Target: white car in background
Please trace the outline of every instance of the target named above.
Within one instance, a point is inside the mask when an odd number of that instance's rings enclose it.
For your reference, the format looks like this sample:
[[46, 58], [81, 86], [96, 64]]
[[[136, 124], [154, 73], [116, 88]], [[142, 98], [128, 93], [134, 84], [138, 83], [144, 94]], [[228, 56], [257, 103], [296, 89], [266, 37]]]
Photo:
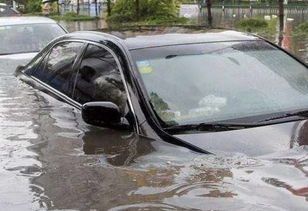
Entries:
[[44, 17], [0, 17], [0, 69], [5, 69], [9, 68], [10, 70], [14, 71], [17, 66], [25, 64], [30, 60], [52, 40], [57, 37], [63, 35], [67, 33], [67, 31], [55, 21], [51, 19]]

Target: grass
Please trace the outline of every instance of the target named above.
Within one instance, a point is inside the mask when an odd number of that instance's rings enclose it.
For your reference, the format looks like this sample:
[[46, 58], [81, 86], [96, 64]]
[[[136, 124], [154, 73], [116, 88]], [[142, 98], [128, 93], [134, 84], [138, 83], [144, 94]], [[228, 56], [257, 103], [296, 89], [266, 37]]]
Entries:
[[87, 15], [77, 15], [77, 13], [75, 13], [69, 12], [71, 13], [67, 13], [63, 15], [56, 15], [48, 16], [51, 18], [58, 21], [60, 20], [69, 21], [90, 21], [98, 19], [96, 18], [98, 17], [94, 17]]
[[268, 25], [267, 21], [266, 21], [262, 19], [244, 19], [242, 20], [238, 23], [241, 28], [244, 28], [248, 30], [259, 28], [263, 28], [268, 27]]
[[158, 26], [156, 27], [163, 26], [161, 27], [173, 26], [186, 25], [189, 23], [189, 19], [182, 17], [176, 17], [170, 18], [162, 18], [150, 19], [141, 21], [133, 22], [123, 22], [121, 23], [117, 22], [113, 22], [109, 21], [108, 23], [108, 27], [110, 28], [117, 29], [123, 28], [128, 28], [137, 27], [135, 28], [146, 26]]
[[35, 12], [37, 13], [27, 13], [22, 15], [25, 16], [45, 16], [53, 19], [57, 21], [63, 20], [66, 21], [90, 21], [98, 19], [96, 18], [98, 17], [94, 17], [87, 15], [77, 15], [77, 13], [72, 13], [74, 12], [67, 13], [63, 15], [58, 15], [55, 13], [51, 13], [53, 14], [46, 15], [40, 12]]
[[261, 18], [251, 19], [244, 19], [238, 22], [235, 26], [237, 30], [248, 32], [255, 33], [266, 38], [272, 40], [276, 33], [277, 33], [276, 28], [278, 20], [278, 19], [274, 17], [267, 21]]
[[297, 29], [303, 32], [308, 33], [308, 22], [307, 22], [300, 24]]
[[303, 23], [302, 23], [298, 25], [292, 33], [293, 36], [298, 38], [302, 38], [303, 39], [308, 38], [308, 21]]
[[22, 13], [22, 16], [46, 16], [41, 12], [32, 12], [30, 13]]

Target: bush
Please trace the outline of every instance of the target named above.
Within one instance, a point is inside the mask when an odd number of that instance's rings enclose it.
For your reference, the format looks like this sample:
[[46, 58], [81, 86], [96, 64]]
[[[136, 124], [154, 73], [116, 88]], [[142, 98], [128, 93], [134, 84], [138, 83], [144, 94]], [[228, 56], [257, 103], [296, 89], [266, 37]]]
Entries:
[[74, 12], [68, 12], [63, 16], [70, 18], [68, 17], [73, 18], [78, 17], [78, 14]]
[[97, 18], [95, 17], [94, 17], [86, 15], [76, 15], [78, 14], [73, 12], [69, 12], [64, 15], [62, 16], [55, 15], [49, 17], [53, 18], [51, 19], [57, 20], [74, 21], [89, 21], [94, 20]]
[[243, 28], [264, 28], [268, 26], [268, 24], [265, 20], [261, 19], [244, 19], [239, 22], [239, 26]]
[[256, 19], [246, 19], [242, 20], [235, 25], [236, 29], [243, 31], [244, 31], [257, 34], [270, 40], [275, 40], [275, 39], [277, 32], [276, 25], [277, 27], [278, 19], [276, 18], [272, 18], [271, 20], [267, 21], [264, 20], [263, 17], [260, 17]]
[[[153, 21], [157, 20], [164, 21], [168, 21], [168, 19], [176, 20], [179, 6], [179, 2], [176, 0], [140, 0], [139, 11], [139, 21]], [[137, 21], [136, 7], [135, 0], [117, 0], [112, 9], [111, 14], [106, 21], [113, 23], [117, 23], [130, 22]]]
[[42, 1], [40, 0], [29, 0], [27, 4], [26, 5], [26, 12], [30, 13], [41, 12], [42, 10]]
[[297, 30], [299, 30], [299, 31], [308, 33], [308, 22], [304, 22], [306, 23], [303, 23], [299, 25], [298, 24]]
[[147, 24], [154, 25], [165, 25], [180, 24], [184, 24], [188, 22], [188, 19], [183, 17], [157, 17], [155, 18], [151, 18], [147, 19], [144, 21], [143, 22]]
[[293, 36], [297, 37], [297, 39], [304, 39], [308, 37], [308, 22], [305, 22], [300, 24], [294, 29], [296, 30], [292, 31], [292, 36]]

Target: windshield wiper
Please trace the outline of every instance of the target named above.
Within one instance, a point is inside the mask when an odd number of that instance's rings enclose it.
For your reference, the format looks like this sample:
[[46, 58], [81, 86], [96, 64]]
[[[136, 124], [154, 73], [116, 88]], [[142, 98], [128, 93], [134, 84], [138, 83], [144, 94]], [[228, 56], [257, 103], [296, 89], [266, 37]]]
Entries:
[[173, 132], [184, 131], [217, 131], [234, 130], [247, 128], [259, 126], [261, 125], [257, 124], [248, 124], [234, 123], [230, 123], [218, 122], [216, 123], [206, 123], [194, 124], [176, 125], [164, 128], [167, 131]]
[[167, 59], [171, 59], [177, 57], [186, 56], [190, 56], [201, 55], [203, 54], [197, 53], [195, 54], [179, 54], [177, 55], [175, 54], [168, 55], [164, 58]]
[[262, 122], [267, 122], [276, 120], [283, 119], [291, 117], [295, 117], [298, 116], [296, 117], [308, 118], [308, 110], [306, 109], [307, 110], [303, 110], [292, 112], [290, 112], [284, 113], [280, 115], [274, 116], [258, 121], [259, 123]]
[[233, 130], [263, 126], [270, 124], [271, 121], [273, 121], [287, 118], [294, 117], [308, 118], [308, 110], [306, 109], [307, 110], [303, 110], [292, 112], [284, 113], [279, 115], [273, 116], [269, 118], [249, 123], [226, 122], [219, 122], [207, 123], [193, 124], [175, 125], [163, 128], [167, 131], [171, 132], [192, 131], [216, 131], [214, 132], [220, 131]]

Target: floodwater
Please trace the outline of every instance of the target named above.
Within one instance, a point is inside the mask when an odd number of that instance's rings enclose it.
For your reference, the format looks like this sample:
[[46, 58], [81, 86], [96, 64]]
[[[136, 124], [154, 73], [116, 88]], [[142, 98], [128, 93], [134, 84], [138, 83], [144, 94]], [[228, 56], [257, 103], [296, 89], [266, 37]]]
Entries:
[[[97, 128], [86, 125], [81, 119], [80, 113], [75, 109], [56, 100], [16, 79], [10, 71], [17, 62], [6, 59], [0, 69], [0, 210], [59, 210], [63, 209], [80, 210], [216, 210], [308, 210], [308, 146], [295, 147], [289, 150], [260, 157], [252, 157], [239, 153], [227, 156], [204, 155], [195, 153], [187, 149], [160, 142], [137, 137], [130, 133]], [[291, 50], [308, 62], [308, 40], [294, 40], [285, 30], [284, 39], [289, 39], [284, 46], [292, 46]], [[93, 24], [79, 23], [86, 30], [92, 29]]]

